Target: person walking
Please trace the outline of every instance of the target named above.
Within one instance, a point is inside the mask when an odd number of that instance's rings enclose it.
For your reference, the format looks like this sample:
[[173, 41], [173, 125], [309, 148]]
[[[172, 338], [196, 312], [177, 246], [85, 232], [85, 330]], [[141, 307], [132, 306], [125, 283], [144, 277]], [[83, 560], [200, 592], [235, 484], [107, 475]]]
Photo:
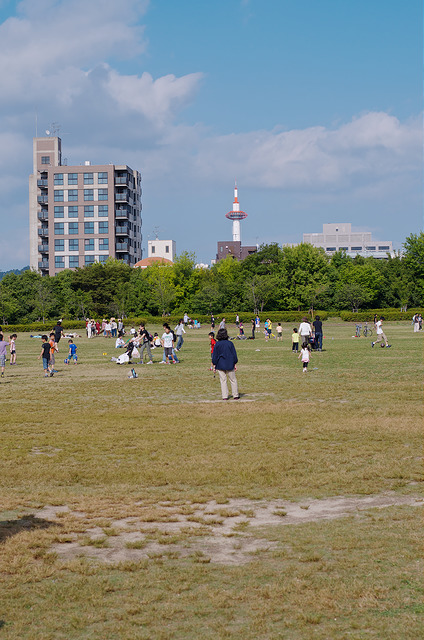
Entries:
[[235, 375], [238, 358], [233, 342], [229, 341], [226, 328], [220, 328], [217, 333], [217, 340], [212, 353], [212, 363], [214, 367], [214, 371], [218, 370], [220, 380], [222, 399], [227, 401], [229, 396], [227, 378], [230, 382], [233, 399], [238, 401], [239, 397], [237, 380]]
[[140, 324], [139, 331], [139, 347], [140, 359], [139, 364], [143, 364], [144, 358], [144, 350], [146, 350], [149, 359], [147, 364], [151, 364], [153, 363], [150, 345], [151, 338], [149, 333], [146, 328], [144, 324]]
[[388, 342], [387, 338], [382, 327], [382, 325], [384, 318], [380, 316], [380, 319], [375, 323], [377, 335], [377, 337], [376, 341], [370, 343], [373, 348], [377, 343], [382, 343], [382, 347], [383, 345], [383, 340], [384, 342], [384, 346], [388, 348], [392, 347], [391, 346]]
[[178, 324], [175, 328], [174, 330], [177, 337], [177, 338], [176, 350], [179, 351], [182, 347], [184, 340], [182, 335], [186, 333], [184, 327], [184, 320], [180, 319]]
[[299, 335], [301, 344], [305, 343], [309, 344], [309, 340], [312, 333], [311, 326], [307, 318], [303, 317], [298, 330]]
[[314, 329], [315, 333], [315, 344], [316, 348], [318, 351], [322, 351], [322, 341], [323, 337], [322, 322], [319, 315], [317, 315], [313, 324]]
[[[56, 325], [53, 330], [54, 334], [55, 341], [57, 348], [59, 343], [64, 331], [63, 332], [62, 321], [60, 320], [59, 319]], [[56, 350], [58, 351], [58, 347]]]
[[9, 342], [4, 340], [4, 337], [2, 333], [0, 333], [0, 362], [1, 374], [1, 378], [4, 378], [7, 350], [7, 346], [9, 346]]
[[307, 373], [307, 368], [310, 360], [311, 354], [311, 349], [309, 344], [305, 342], [302, 344], [302, 348], [300, 352], [298, 358], [300, 359], [301, 357], [303, 367], [302, 370], [303, 373]]
[[251, 339], [255, 339], [255, 334], [256, 324], [255, 319], [252, 319], [251, 322]]

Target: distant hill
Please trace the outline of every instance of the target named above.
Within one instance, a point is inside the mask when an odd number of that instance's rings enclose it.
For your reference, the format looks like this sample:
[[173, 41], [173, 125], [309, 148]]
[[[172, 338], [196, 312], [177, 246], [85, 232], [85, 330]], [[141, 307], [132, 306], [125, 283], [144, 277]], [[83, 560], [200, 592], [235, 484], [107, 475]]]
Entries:
[[26, 266], [21, 269], [14, 269], [7, 271], [0, 271], [0, 280], [6, 275], [12, 273], [19, 275], [30, 268], [29, 266], [30, 265]]

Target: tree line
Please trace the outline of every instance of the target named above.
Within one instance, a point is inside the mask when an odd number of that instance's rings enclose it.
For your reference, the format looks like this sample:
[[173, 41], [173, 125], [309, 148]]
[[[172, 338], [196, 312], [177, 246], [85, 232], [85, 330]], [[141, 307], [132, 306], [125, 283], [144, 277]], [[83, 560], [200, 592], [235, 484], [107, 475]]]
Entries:
[[195, 255], [186, 252], [180, 255], [172, 265], [163, 266], [155, 264], [145, 269], [132, 268], [122, 262], [113, 259], [74, 270], [63, 270], [54, 277], [42, 276], [37, 272], [29, 270], [6, 274], [0, 282], [0, 320], [4, 323], [22, 323], [62, 316], [71, 319], [81, 319], [87, 317], [137, 317], [143, 315], [224, 313], [228, 310], [253, 313], [277, 310], [319, 309], [324, 310], [351, 310], [393, 307], [401, 308], [422, 306], [424, 279], [424, 233], [408, 235], [402, 254], [383, 260], [358, 256], [351, 258], [341, 251], [329, 257], [324, 251], [309, 244], [280, 247], [276, 244], [262, 245], [256, 253], [239, 262], [229, 257], [206, 269], [197, 269]]

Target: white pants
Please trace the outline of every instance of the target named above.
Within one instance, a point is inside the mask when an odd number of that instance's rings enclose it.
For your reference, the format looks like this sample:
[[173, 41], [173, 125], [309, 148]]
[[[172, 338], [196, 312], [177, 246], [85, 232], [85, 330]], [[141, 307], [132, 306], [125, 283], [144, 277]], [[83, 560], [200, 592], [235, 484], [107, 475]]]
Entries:
[[239, 395], [238, 391], [238, 387], [235, 373], [235, 369], [228, 371], [218, 370], [220, 381], [221, 387], [222, 399], [227, 399], [229, 394], [228, 392], [227, 375], [231, 385], [231, 389], [233, 398]]

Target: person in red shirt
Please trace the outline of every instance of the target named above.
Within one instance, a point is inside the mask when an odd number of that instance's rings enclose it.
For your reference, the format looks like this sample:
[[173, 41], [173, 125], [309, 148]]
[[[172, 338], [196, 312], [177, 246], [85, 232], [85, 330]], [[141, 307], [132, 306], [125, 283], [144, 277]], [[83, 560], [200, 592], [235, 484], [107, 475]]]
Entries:
[[[213, 353], [213, 352], [216, 342], [215, 336], [214, 332], [210, 332], [208, 335], [210, 339], [211, 353], [211, 358]], [[213, 370], [213, 366], [211, 363], [210, 370]]]

